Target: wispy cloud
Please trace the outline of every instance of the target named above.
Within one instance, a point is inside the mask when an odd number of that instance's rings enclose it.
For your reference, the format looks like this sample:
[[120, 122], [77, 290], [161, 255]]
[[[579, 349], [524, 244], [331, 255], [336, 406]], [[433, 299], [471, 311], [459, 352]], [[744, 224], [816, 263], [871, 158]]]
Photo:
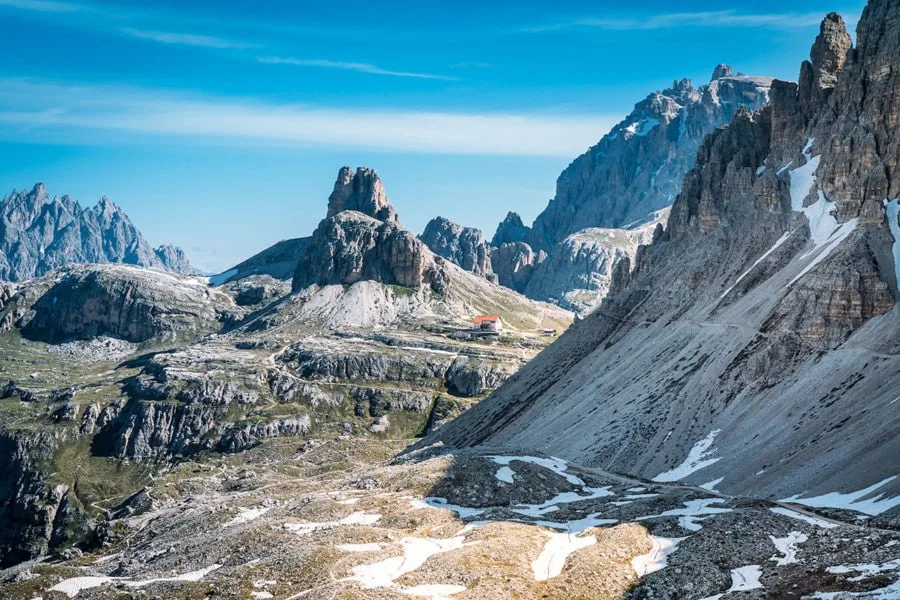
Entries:
[[0, 0], [0, 7], [6, 7], [39, 12], [54, 13], [70, 13], [81, 12], [85, 10], [81, 5], [65, 2], [61, 2], [50, 0]]
[[172, 45], [182, 45], [221, 49], [244, 49], [256, 47], [255, 45], [239, 41], [231, 40], [213, 36], [199, 34], [157, 31], [125, 27], [122, 32], [132, 37]]
[[452, 81], [458, 79], [453, 77], [434, 74], [391, 70], [382, 68], [368, 63], [335, 61], [320, 59], [301, 59], [289, 57], [267, 56], [257, 58], [259, 63], [289, 65], [303, 67], [315, 67], [336, 69], [353, 71], [371, 74], [398, 77]]
[[824, 14], [819, 12], [811, 13], [741, 13], [734, 11], [708, 11], [704, 12], [687, 12], [652, 15], [641, 18], [601, 18], [587, 17], [554, 23], [522, 28], [527, 32], [543, 32], [565, 30], [579, 28], [596, 28], [610, 30], [650, 30], [689, 27], [758, 27], [787, 28], [806, 27], [816, 25], [821, 22]]
[[251, 146], [280, 145], [325, 146], [446, 154], [543, 156], [570, 157], [584, 151], [618, 120], [612, 117], [535, 114], [462, 113], [358, 108], [339, 108], [265, 104], [249, 101], [184, 96], [164, 91], [106, 86], [88, 87], [16, 80], [0, 80], [0, 122], [8, 135], [79, 141], [93, 134], [97, 141], [135, 141], [136, 137], [150, 135], [202, 143], [219, 140]]

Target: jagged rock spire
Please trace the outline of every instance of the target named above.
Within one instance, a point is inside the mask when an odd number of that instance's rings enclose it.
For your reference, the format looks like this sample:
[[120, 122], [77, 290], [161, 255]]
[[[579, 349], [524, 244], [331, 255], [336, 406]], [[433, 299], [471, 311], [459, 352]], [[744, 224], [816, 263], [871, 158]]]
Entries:
[[804, 61], [801, 67], [799, 86], [799, 97], [801, 104], [808, 113], [823, 105], [837, 82], [838, 76], [843, 68], [853, 41], [847, 32], [845, 22], [841, 15], [831, 12], [822, 21], [819, 34], [812, 47], [809, 61]]
[[343, 211], [350, 210], [361, 212], [371, 217], [384, 221], [398, 222], [398, 218], [386, 195], [382, 181], [375, 170], [367, 167], [359, 167], [354, 174], [352, 168], [345, 166], [340, 169], [332, 193], [329, 197], [327, 218], [329, 218]]
[[715, 80], [728, 77], [732, 77], [734, 74], [733, 70], [731, 66], [726, 64], [719, 64], [714, 69], [711, 77], [711, 81], [715, 81]]

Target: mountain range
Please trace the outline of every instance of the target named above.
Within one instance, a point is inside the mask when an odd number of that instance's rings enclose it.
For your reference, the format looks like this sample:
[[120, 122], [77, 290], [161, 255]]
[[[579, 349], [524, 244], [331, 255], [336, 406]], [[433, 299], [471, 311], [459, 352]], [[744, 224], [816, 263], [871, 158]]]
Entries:
[[129, 264], [187, 274], [195, 272], [181, 248], [165, 244], [154, 249], [149, 245], [122, 209], [104, 197], [95, 206], [85, 208], [67, 196], [51, 197], [43, 184], [38, 183], [29, 191], [15, 191], [0, 200], [0, 280], [20, 281], [43, 275], [55, 269], [77, 263], [116, 263]]

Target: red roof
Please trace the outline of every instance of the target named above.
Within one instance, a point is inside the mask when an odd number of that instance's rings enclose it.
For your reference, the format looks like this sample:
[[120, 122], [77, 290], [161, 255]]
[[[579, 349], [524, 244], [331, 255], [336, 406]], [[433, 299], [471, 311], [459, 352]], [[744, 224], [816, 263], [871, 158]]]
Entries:
[[474, 317], [474, 324], [480, 324], [483, 322], [493, 322], [500, 321], [500, 315], [482, 315]]

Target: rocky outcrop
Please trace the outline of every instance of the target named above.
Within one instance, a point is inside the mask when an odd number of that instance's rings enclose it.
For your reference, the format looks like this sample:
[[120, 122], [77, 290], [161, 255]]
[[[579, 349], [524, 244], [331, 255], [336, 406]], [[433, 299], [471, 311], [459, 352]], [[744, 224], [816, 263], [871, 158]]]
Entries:
[[489, 279], [494, 279], [491, 263], [491, 249], [485, 240], [481, 231], [475, 228], [463, 227], [443, 217], [436, 217], [427, 224], [425, 230], [419, 237], [432, 252], [449, 260], [466, 270]]
[[258, 444], [264, 440], [269, 439], [288, 436], [299, 436], [309, 432], [313, 422], [307, 414], [299, 417], [285, 418], [262, 423], [240, 423], [229, 428], [223, 435], [218, 444], [218, 449], [224, 452], [239, 452]]
[[197, 270], [190, 262], [184, 251], [179, 247], [169, 244], [163, 244], [154, 249], [155, 254], [166, 269], [173, 272], [181, 274], [190, 275], [198, 274]]
[[191, 274], [195, 272], [181, 249], [169, 245], [152, 249], [124, 212], [104, 196], [94, 207], [84, 208], [67, 196], [51, 197], [40, 182], [30, 191], [14, 192], [0, 201], [0, 280], [23, 280], [42, 275], [52, 270], [75, 263], [121, 263]]
[[446, 386], [450, 394], [461, 397], [475, 397], [480, 396], [495, 388], [511, 375], [513, 371], [508, 365], [493, 365], [480, 360], [459, 356], [450, 366], [445, 375]]
[[356, 211], [343, 211], [323, 220], [313, 235], [306, 252], [299, 262], [295, 273], [292, 287], [296, 291], [311, 285], [350, 284], [365, 280], [411, 288], [429, 287], [438, 293], [442, 291], [444, 283], [443, 274], [433, 255], [421, 241], [392, 221], [381, 221]]
[[530, 228], [525, 226], [519, 214], [515, 212], [509, 212], [504, 219], [498, 226], [496, 231], [491, 241], [491, 245], [498, 248], [504, 244], [521, 242], [525, 241], [530, 232]]
[[21, 293], [25, 307], [19, 307], [20, 316], [18, 323], [24, 336], [32, 339], [55, 343], [106, 336], [133, 342], [142, 342], [154, 339], [190, 336], [220, 328], [222, 324], [236, 318], [232, 303], [226, 294], [208, 288], [202, 280], [187, 279], [164, 273], [124, 266], [94, 265], [70, 268], [49, 281], [37, 280], [32, 287], [45, 291], [31, 305], [26, 301], [26, 291]]
[[590, 228], [571, 235], [551, 250], [547, 259], [536, 266], [524, 290], [525, 295], [533, 299], [547, 301], [577, 313], [586, 313], [596, 308], [609, 291], [617, 265], [623, 260], [633, 260], [639, 246], [651, 242], [657, 225], [664, 224], [669, 215], [669, 209], [664, 209], [648, 223], [631, 229], [610, 229]]
[[555, 196], [535, 221], [526, 241], [535, 249], [549, 250], [570, 235], [588, 227], [621, 228], [647, 219], [652, 212], [671, 205], [680, 189], [682, 179], [693, 163], [696, 151], [705, 136], [730, 121], [739, 108], [759, 109], [768, 99], [771, 79], [761, 77], [733, 76], [730, 67], [719, 65], [710, 84], [695, 87], [690, 80], [675, 81], [671, 88], [652, 94], [636, 105], [634, 111], [585, 154], [577, 158], [559, 177]]
[[97, 432], [92, 439], [92, 453], [97, 456], [127, 458], [137, 461], [147, 460], [163, 456], [187, 456], [216, 447], [219, 437], [226, 426], [224, 408], [200, 404], [188, 404], [177, 402], [131, 400], [123, 405], [111, 405], [101, 418], [106, 424], [96, 426]]
[[44, 554], [80, 534], [84, 534], [84, 519], [70, 501], [71, 489], [65, 485], [48, 485], [46, 481], [47, 473], [40, 468], [41, 462], [50, 459], [61, 441], [50, 432], [12, 431], [1, 431], [0, 436], [0, 567], [6, 567]]
[[[772, 104], [756, 112], [738, 111], [729, 126], [703, 141], [664, 231], [655, 232], [653, 243], [637, 252], [631, 271], [617, 267], [612, 296], [489, 397], [421, 443], [482, 444], [534, 450], [660, 481], [714, 482], [724, 493], [783, 498], [838, 497], [870, 487], [877, 499], [900, 497], [894, 459], [900, 451], [900, 414], [883, 410], [895, 400], [900, 373], [896, 366], [900, 341], [893, 236], [886, 221], [884, 200], [900, 196], [900, 75], [894, 66], [900, 62], [900, 3], [870, 0], [857, 29], [858, 48], [849, 52], [829, 95], [827, 82], [808, 95], [792, 83], [772, 85]], [[836, 17], [828, 16], [814, 47], [812, 66], [826, 56], [839, 57], [845, 40]], [[818, 109], [803, 98], [828, 97]]]
[[300, 342], [291, 346], [276, 358], [277, 362], [283, 364], [298, 377], [304, 380], [338, 382], [402, 382], [414, 384], [418, 387], [439, 387], [443, 376], [452, 361], [452, 357], [443, 354], [396, 350], [390, 351], [376, 348], [366, 351], [358, 347], [348, 347], [342, 351], [336, 348], [326, 352], [320, 347]]
[[382, 221], [397, 222], [398, 218], [392, 206], [389, 202], [382, 182], [375, 170], [367, 167], [361, 167], [356, 170], [355, 175], [351, 167], [344, 167], [340, 169], [332, 194], [329, 196], [327, 218], [332, 217], [344, 211], [356, 211]]
[[527, 244], [523, 242], [505, 243], [498, 247], [492, 248], [491, 255], [492, 266], [500, 284], [520, 293], [524, 293], [536, 266], [546, 259], [546, 253], [542, 251], [536, 252]]

